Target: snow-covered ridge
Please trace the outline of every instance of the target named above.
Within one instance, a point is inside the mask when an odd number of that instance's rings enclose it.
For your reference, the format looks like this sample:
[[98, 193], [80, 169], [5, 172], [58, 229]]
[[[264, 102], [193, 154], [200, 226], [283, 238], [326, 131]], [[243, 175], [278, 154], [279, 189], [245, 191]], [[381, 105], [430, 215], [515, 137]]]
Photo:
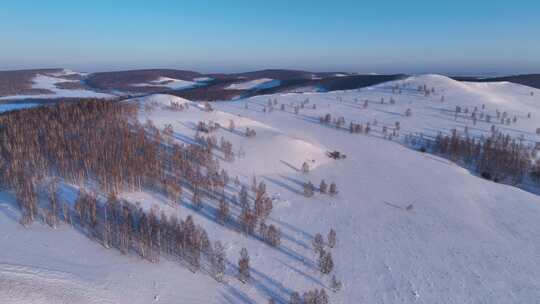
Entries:
[[176, 90], [191, 88], [195, 86], [200, 85], [201, 84], [197, 82], [184, 80], [176, 79], [168, 77], [159, 77], [158, 79], [151, 81], [147, 83], [134, 84], [131, 86], [137, 86], [141, 87], [148, 86], [158, 86], [171, 89]]
[[132, 84], [131, 86], [140, 87], [151, 86], [156, 87], [154, 86], [161, 87], [176, 90], [186, 89], [204, 85], [205, 83], [213, 80], [213, 78], [207, 77], [202, 77], [194, 78], [193, 81], [177, 79], [169, 77], [160, 76], [156, 79], [145, 83]]
[[259, 90], [271, 88], [279, 86], [281, 82], [278, 80], [267, 78], [260, 78], [262, 79], [257, 79], [243, 82], [230, 84], [229, 86], [225, 87], [225, 89], [238, 90]]
[[151, 94], [151, 95], [135, 99], [138, 101], [142, 104], [147, 104], [163, 106], [168, 107], [176, 104], [179, 105], [191, 104], [192, 102], [189, 100], [179, 97], [173, 95], [165, 94]]

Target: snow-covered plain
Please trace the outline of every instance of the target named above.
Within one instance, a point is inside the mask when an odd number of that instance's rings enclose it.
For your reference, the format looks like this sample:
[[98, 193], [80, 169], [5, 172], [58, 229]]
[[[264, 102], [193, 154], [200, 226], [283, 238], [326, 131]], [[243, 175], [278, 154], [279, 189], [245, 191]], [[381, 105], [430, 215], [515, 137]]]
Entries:
[[[177, 142], [193, 143], [197, 122], [213, 120], [223, 126], [215, 134], [232, 142], [235, 151], [244, 150], [245, 156], [221, 164], [230, 174], [249, 184], [253, 175], [266, 183], [269, 193], [274, 199], [274, 210], [267, 224], [275, 224], [283, 231], [282, 246], [275, 248], [217, 224], [212, 211], [217, 202], [205, 201], [202, 212], [192, 211], [187, 200], [180, 206], [173, 206], [163, 198], [150, 193], [123, 193], [124, 197], [140, 202], [145, 208], [157, 204], [163, 211], [177, 213], [181, 218], [190, 215], [209, 232], [210, 239], [224, 242], [229, 261], [235, 265], [242, 247], [249, 248], [253, 278], [248, 285], [236, 280], [233, 266], [227, 269], [226, 284], [219, 284], [203, 273], [193, 274], [172, 260], [152, 264], [133, 257], [125, 257], [114, 250], [107, 250], [64, 225], [54, 231], [37, 223], [26, 229], [17, 224], [18, 212], [11, 194], [4, 192], [0, 198], [0, 296], [3, 303], [265, 303], [271, 296], [279, 303], [286, 303], [292, 291], [302, 292], [315, 288], [328, 288], [330, 276], [319, 274], [311, 244], [314, 235], [336, 229], [339, 243], [332, 251], [335, 265], [334, 272], [345, 286], [336, 294], [327, 289], [333, 303], [538, 303], [540, 291], [540, 197], [515, 187], [483, 180], [448, 160], [409, 149], [398, 140], [385, 140], [379, 131], [383, 125], [392, 126], [399, 120], [402, 134], [419, 133], [429, 136], [467, 126], [473, 135], [488, 134], [491, 124], [480, 122], [475, 126], [464, 115], [454, 119], [455, 106], [481, 109], [493, 116], [496, 110], [518, 116], [517, 123], [496, 126], [504, 132], [522, 136], [532, 143], [540, 140], [534, 132], [540, 125], [540, 90], [509, 83], [478, 84], [457, 82], [443, 76], [425, 75], [363, 89], [325, 93], [281, 94], [254, 97], [243, 100], [212, 103], [215, 111], [207, 112], [198, 103], [167, 95], [156, 95], [134, 100], [151, 107], [141, 107], [140, 121], [151, 119], [160, 129], [171, 123]], [[360, 123], [377, 122], [371, 135], [358, 135], [319, 124], [318, 117], [327, 113]], [[302, 196], [302, 183], [309, 180], [317, 186], [321, 179], [337, 182], [339, 193], [334, 197], [317, 193], [311, 199]], [[348, 155], [345, 160], [332, 160], [324, 154], [329, 150], [338, 150]], [[190, 105], [186, 111], [173, 111], [167, 107], [171, 102]], [[428, 98], [415, 89], [424, 85], [435, 90]], [[67, 187], [63, 191], [64, 199], [72, 200], [75, 190]], [[257, 131], [256, 137], [248, 138], [243, 135], [246, 126]], [[308, 174], [300, 173], [300, 167], [305, 160], [312, 167]], [[309, 102], [295, 115], [293, 108], [307, 98]], [[268, 99], [279, 101], [273, 112], [268, 111]], [[403, 87], [401, 94], [391, 92], [396, 83]], [[235, 130], [228, 130], [229, 120], [234, 120]], [[231, 205], [234, 216], [240, 210]], [[409, 107], [412, 113], [410, 117], [404, 115]], [[285, 111], [280, 111], [280, 104], [287, 105]], [[362, 108], [367, 98], [369, 107]]]

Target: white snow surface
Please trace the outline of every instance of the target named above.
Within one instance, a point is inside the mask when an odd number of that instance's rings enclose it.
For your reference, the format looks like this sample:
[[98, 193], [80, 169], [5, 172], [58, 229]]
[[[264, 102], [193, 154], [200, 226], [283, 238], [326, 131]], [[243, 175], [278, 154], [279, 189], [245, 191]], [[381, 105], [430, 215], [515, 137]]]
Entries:
[[225, 87], [225, 89], [236, 90], [258, 90], [272, 88], [280, 85], [281, 82], [278, 80], [267, 78], [260, 78], [262, 79], [257, 79], [243, 82], [230, 84], [229, 86]]
[[166, 107], [172, 106], [174, 104], [180, 105], [180, 104], [184, 105], [185, 104], [191, 104], [193, 103], [189, 100], [179, 97], [173, 95], [163, 94], [151, 94], [153, 95], [146, 96], [137, 100], [142, 104], [149, 104], [153, 106], [157, 106]]
[[[215, 111], [206, 112], [196, 103], [168, 95], [149, 96], [136, 100], [153, 108], [140, 111], [140, 120], [152, 119], [159, 129], [170, 123], [174, 128], [173, 141], [192, 143], [196, 125], [200, 120], [218, 122], [222, 127], [215, 135], [231, 141], [235, 150], [243, 149], [246, 155], [221, 166], [248, 185], [253, 175], [266, 183], [269, 194], [274, 198], [274, 209], [267, 223], [276, 225], [283, 231], [282, 246], [274, 248], [216, 223], [211, 211], [217, 202], [205, 201], [203, 212], [195, 212], [184, 204], [176, 205], [153, 193], [122, 193], [123, 197], [140, 202], [144, 208], [156, 206], [168, 213], [176, 213], [183, 219], [189, 214], [208, 231], [210, 238], [224, 243], [229, 261], [236, 266], [241, 247], [247, 247], [251, 258], [252, 280], [248, 285], [239, 282], [232, 267], [227, 269], [226, 284], [220, 284], [201, 272], [194, 274], [176, 262], [163, 260], [157, 265], [105, 249], [64, 224], [55, 231], [39, 223], [23, 229], [17, 222], [19, 215], [11, 193], [0, 194], [0, 280], [0, 303], [266, 303], [271, 296], [279, 303], [287, 303], [291, 291], [303, 292], [315, 288], [326, 288], [332, 303], [537, 303], [540, 293], [540, 197], [515, 187], [483, 180], [448, 160], [415, 151], [397, 142], [383, 139], [377, 129], [400, 121], [403, 134], [418, 132], [431, 136], [468, 125], [472, 135], [488, 134], [491, 124], [479, 122], [476, 126], [462, 116], [455, 120], [452, 112], [457, 105], [471, 109], [485, 104], [484, 112], [494, 114], [496, 109], [518, 116], [518, 122], [496, 127], [532, 142], [540, 140], [534, 132], [540, 118], [540, 90], [509, 83], [478, 84], [457, 82], [439, 75], [423, 75], [359, 90], [323, 93], [281, 94], [254, 97], [244, 100], [211, 103]], [[335, 267], [334, 272], [344, 285], [339, 293], [328, 290], [330, 276], [319, 274], [311, 243], [316, 232], [326, 235], [330, 228], [337, 230], [338, 244], [332, 251]], [[361, 123], [378, 121], [372, 135], [358, 135], [319, 124], [318, 117], [327, 113]], [[302, 183], [310, 180], [317, 186], [321, 179], [337, 182], [339, 193], [333, 197], [317, 193], [311, 199], [302, 196]], [[262, 112], [269, 100], [274, 98], [287, 105], [285, 111]], [[338, 150], [348, 155], [345, 160], [331, 160], [324, 155], [327, 150]], [[171, 101], [191, 104], [186, 111], [172, 111], [166, 107]], [[425, 84], [436, 92], [428, 97], [416, 91], [416, 86]], [[66, 186], [62, 198], [73, 201], [75, 190]], [[391, 94], [394, 84], [408, 84], [400, 94]], [[296, 115], [293, 108], [307, 98], [311, 101]], [[242, 136], [246, 127], [257, 130], [254, 139]], [[310, 173], [302, 174], [299, 170], [304, 160], [310, 164]], [[234, 120], [236, 129], [228, 130], [229, 120]], [[412, 108], [412, 117], [405, 117], [406, 108]], [[362, 108], [365, 98], [370, 101], [367, 109]], [[238, 209], [232, 205], [232, 213], [237, 215]], [[413, 210], [404, 209], [411, 203]]]
[[197, 82], [208, 82], [214, 80], [214, 78], [208, 77], [199, 77], [192, 79]]
[[158, 79], [151, 81], [147, 83], [134, 84], [131, 86], [138, 86], [142, 87], [147, 86], [155, 86], [167, 88], [176, 90], [183, 89], [191, 88], [201, 84], [196, 81], [191, 81], [183, 80], [167, 77], [159, 77]]

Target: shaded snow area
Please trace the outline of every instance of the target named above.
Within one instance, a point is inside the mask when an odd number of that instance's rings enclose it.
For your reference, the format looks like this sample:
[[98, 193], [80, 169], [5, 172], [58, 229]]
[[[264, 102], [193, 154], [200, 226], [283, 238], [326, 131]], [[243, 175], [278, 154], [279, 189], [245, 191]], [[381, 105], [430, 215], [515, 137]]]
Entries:
[[10, 111], [16, 110], [29, 108], [37, 106], [41, 105], [40, 104], [34, 103], [7, 103], [3, 104], [0, 104], [0, 113]]
[[[399, 120], [402, 134], [422, 133], [425, 137], [467, 127], [474, 136], [489, 135], [491, 124], [480, 121], [475, 125], [465, 116], [454, 117], [456, 106], [494, 115], [498, 111], [517, 117], [516, 123], [496, 125], [502, 131], [532, 143], [540, 140], [534, 131], [540, 127], [540, 90], [511, 83], [462, 83], [437, 75], [424, 75], [357, 90], [322, 93], [293, 93], [258, 96], [242, 100], [210, 103], [214, 111], [207, 111], [205, 105], [168, 95], [153, 95], [129, 101], [140, 103], [139, 120], [143, 123], [149, 119], [160, 129], [171, 125], [173, 142], [194, 144], [199, 121], [221, 125], [211, 134], [232, 142], [236, 158], [233, 162], [221, 161], [230, 176], [250, 185], [253, 176], [266, 184], [268, 194], [273, 198], [274, 208], [267, 222], [281, 228], [282, 245], [274, 247], [219, 224], [215, 220], [216, 201], [207, 201], [200, 212], [193, 209], [188, 194], [179, 205], [153, 193], [125, 192], [122, 197], [141, 204], [144, 209], [156, 208], [183, 218], [189, 215], [208, 231], [210, 239], [223, 242], [229, 263], [224, 283], [218, 283], [205, 273], [192, 273], [180, 263], [164, 259], [155, 264], [105, 248], [64, 224], [54, 231], [40, 222], [24, 228], [18, 224], [19, 212], [12, 193], [1, 193], [0, 201], [0, 303], [29, 303], [267, 303], [270, 297], [278, 303], [288, 303], [291, 292], [325, 288], [332, 303], [454, 303], [537, 303], [540, 297], [540, 196], [515, 187], [484, 180], [448, 160], [408, 148], [400, 139], [388, 140], [378, 131], [383, 125], [392, 126]], [[316, 233], [326, 235], [332, 227], [337, 233], [337, 246], [332, 249], [334, 273], [344, 286], [336, 294], [329, 289], [331, 275], [322, 275], [317, 267], [317, 257], [311, 246]], [[371, 135], [354, 134], [319, 123], [319, 117], [328, 114], [359, 123], [370, 123], [374, 126]], [[309, 198], [304, 196], [302, 185], [309, 180], [317, 186], [323, 180], [336, 183], [339, 193], [334, 196], [318, 193]], [[252, 280], [245, 285], [236, 278], [239, 251], [243, 246], [249, 250]], [[75, 191], [66, 185], [61, 198], [72, 202]], [[335, 149], [348, 157], [338, 160], [328, 158], [326, 153]], [[273, 80], [243, 82], [243, 88], [253, 88]], [[246, 137], [246, 128], [256, 131], [256, 137]], [[310, 167], [309, 174], [301, 173], [304, 161]], [[418, 90], [419, 85], [428, 87], [430, 94]], [[239, 188], [233, 184], [227, 191], [237, 193]], [[238, 209], [232, 205], [232, 214], [237, 215]]]
[[[43, 89], [53, 92], [51, 93], [39, 94], [6, 96], [0, 97], [0, 100], [25, 99], [36, 99], [40, 98], [44, 99], [49, 98], [58, 98], [62, 97], [67, 98], [111, 98], [115, 97], [114, 95], [96, 92], [84, 89], [65, 89], [57, 87], [56, 84], [63, 83], [77, 83], [80, 81], [63, 78], [58, 78], [68, 75], [74, 74], [74, 72], [68, 70], [64, 70], [61, 72], [54, 74], [56, 76], [37, 74], [32, 80], [32, 89]], [[75, 73], [78, 75], [83, 75], [80, 73]]]
[[208, 82], [214, 80], [214, 78], [208, 77], [199, 77], [192, 79], [196, 82]]
[[268, 78], [260, 78], [262, 79], [257, 79], [243, 82], [230, 84], [229, 86], [225, 87], [225, 89], [236, 90], [259, 90], [271, 88], [279, 86], [281, 82], [278, 80], [276, 80]]
[[327, 90], [322, 87], [323, 86], [303, 86], [299, 87], [296, 87], [285, 90], [284, 93], [308, 93], [323, 92]]
[[167, 88], [171, 89], [176, 90], [191, 88], [200, 85], [203, 81], [208, 81], [207, 79], [192, 81], [183, 80], [166, 77], [160, 77], [157, 79], [146, 83], [136, 84], [131, 85], [136, 86], [142, 87], [147, 86], [155, 86]]

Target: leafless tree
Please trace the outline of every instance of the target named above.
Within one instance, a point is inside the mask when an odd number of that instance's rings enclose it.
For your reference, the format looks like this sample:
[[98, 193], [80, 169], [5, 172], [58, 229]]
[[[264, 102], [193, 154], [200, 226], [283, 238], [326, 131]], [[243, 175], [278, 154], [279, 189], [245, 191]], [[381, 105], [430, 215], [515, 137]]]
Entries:
[[327, 236], [327, 243], [330, 248], [334, 248], [337, 242], [337, 238], [336, 233], [334, 229], [330, 229], [330, 230]]
[[225, 273], [226, 257], [224, 248], [220, 241], [216, 241], [214, 244], [213, 249], [213, 254], [211, 262], [212, 262], [212, 272], [214, 277], [217, 281], [221, 282], [223, 281], [223, 277]]
[[336, 182], [332, 182], [330, 185], [329, 192], [329, 194], [333, 196], [337, 194], [338, 192], [337, 187], [335, 183]]
[[319, 233], [317, 233], [314, 238], [312, 243], [314, 252], [318, 255], [320, 255], [320, 252], [323, 250], [324, 246], [324, 241], [323, 236]]
[[238, 262], [239, 276], [239, 280], [244, 283], [246, 283], [250, 278], [250, 274], [249, 257], [248, 252], [246, 248], [242, 248], [240, 254], [240, 258]]

